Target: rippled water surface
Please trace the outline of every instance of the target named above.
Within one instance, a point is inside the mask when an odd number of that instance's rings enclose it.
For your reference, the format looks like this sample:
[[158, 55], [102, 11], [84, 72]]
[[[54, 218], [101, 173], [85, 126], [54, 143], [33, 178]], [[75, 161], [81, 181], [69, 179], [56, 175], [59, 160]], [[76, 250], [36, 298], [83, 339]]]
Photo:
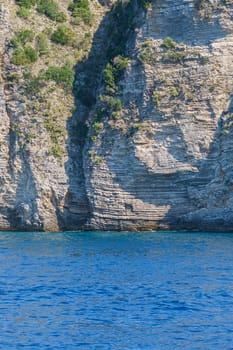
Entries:
[[233, 349], [233, 234], [165, 233], [107, 233], [74, 233], [44, 234], [36, 233], [0, 233], [0, 349], [40, 349], [127, 350], [160, 349], [167, 350], [182, 349], [186, 350], [195, 349], [222, 350]]

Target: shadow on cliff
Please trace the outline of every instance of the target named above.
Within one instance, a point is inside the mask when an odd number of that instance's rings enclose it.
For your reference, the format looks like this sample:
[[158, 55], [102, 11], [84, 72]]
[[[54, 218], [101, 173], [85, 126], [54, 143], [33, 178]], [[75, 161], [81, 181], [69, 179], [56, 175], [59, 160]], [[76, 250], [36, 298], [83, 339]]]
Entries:
[[[195, 166], [196, 170], [180, 170], [166, 173], [153, 171], [145, 162], [140, 160], [136, 154], [133, 142], [122, 135], [119, 137], [129, 144], [128, 153], [121, 154], [120, 164], [115, 164], [115, 161], [109, 157], [107, 162], [109, 169], [114, 175], [114, 181], [125, 191], [130, 194], [135, 198], [158, 207], [168, 206], [169, 208], [167, 212], [162, 219], [155, 222], [155, 227], [160, 228], [185, 229], [189, 228], [193, 229], [197, 228], [206, 229], [210, 228], [221, 230], [225, 227], [228, 230], [233, 230], [233, 225], [229, 229], [229, 225], [217, 214], [216, 218], [209, 219], [208, 225], [201, 222], [202, 217], [184, 220], [186, 214], [200, 210], [202, 208], [207, 208], [206, 197], [208, 195], [207, 186], [211, 181], [216, 180], [217, 173], [221, 173], [221, 180], [223, 183], [230, 180], [222, 170], [220, 157], [222, 149], [222, 143], [228, 137], [232, 137], [232, 134], [227, 135], [223, 132], [226, 130], [226, 116], [233, 112], [233, 99], [231, 99], [228, 109], [222, 113], [211, 144], [209, 148], [208, 153], [204, 159], [196, 159], [187, 154], [187, 149], [184, 145], [186, 144], [181, 130], [176, 130], [176, 134], [179, 133], [179, 142], [178, 147], [181, 146], [182, 152], [177, 154], [172, 146], [177, 147], [177, 139], [174, 139], [169, 150], [170, 155], [180, 163], [186, 165], [188, 157], [191, 166]], [[217, 208], [219, 203], [212, 203], [212, 208]], [[153, 216], [150, 220], [153, 221]]]
[[[171, 157], [180, 164], [180, 170], [164, 172], [160, 172], [152, 171], [148, 165], [140, 160], [136, 154], [132, 139], [132, 135], [128, 132], [128, 139], [124, 134], [118, 135], [113, 130], [112, 137], [129, 146], [124, 148], [125, 153], [119, 153], [120, 155], [112, 158], [109, 156], [106, 157], [108, 167], [114, 178], [114, 182], [123, 190], [135, 198], [158, 207], [166, 206], [169, 208], [163, 219], [159, 220], [158, 223], [162, 227], [181, 227], [180, 216], [186, 213], [194, 211], [206, 206], [206, 197], [201, 193], [214, 178], [216, 170], [216, 164], [212, 161], [217, 158], [219, 153], [222, 125], [223, 123], [222, 118], [225, 112], [223, 114], [216, 129], [212, 142], [207, 152], [203, 152], [203, 159], [197, 159], [188, 152], [188, 148], [182, 131], [178, 125], [173, 126], [173, 137], [167, 150]], [[149, 30], [149, 36], [160, 39], [170, 36], [176, 40], [181, 40], [190, 45], [205, 45], [224, 36], [225, 32], [221, 26], [218, 19], [211, 20], [207, 18], [200, 19], [197, 9], [192, 8], [187, 18], [182, 11], [176, 20], [173, 13], [168, 21], [162, 21], [160, 28], [155, 26], [157, 33], [153, 36]], [[146, 106], [140, 107], [140, 101], [142, 100], [143, 92], [137, 100], [137, 106], [139, 110], [139, 120], [143, 121], [150, 107]], [[215, 112], [209, 103], [208, 106], [212, 119], [216, 119]], [[163, 7], [170, 1], [159, 1], [152, 5], [158, 7], [161, 3]], [[128, 210], [133, 205], [125, 203]], [[124, 100], [128, 99], [123, 90]], [[144, 72], [141, 72], [140, 76], [142, 81]], [[125, 223], [119, 224], [119, 228], [123, 227]], [[166, 125], [163, 130], [165, 136], [166, 134]], [[179, 28], [180, 34], [174, 29]], [[94, 187], [89, 190], [94, 192]], [[201, 36], [202, 31], [206, 34]], [[128, 93], [128, 97], [130, 100], [130, 93]], [[179, 2], [184, 4], [184, 0]], [[230, 110], [232, 101], [228, 110]]]
[[[74, 94], [76, 110], [67, 123], [68, 136], [67, 149], [69, 158], [65, 166], [68, 179], [69, 188], [65, 200], [63, 212], [56, 206], [59, 225], [61, 229], [77, 229], [86, 223], [90, 217], [91, 211], [90, 204], [86, 194], [85, 174], [83, 166], [83, 153], [88, 131], [88, 125], [91, 124], [90, 113], [96, 104], [98, 91], [101, 84], [102, 71], [108, 61], [116, 55], [128, 50], [129, 36], [132, 40], [132, 28], [124, 33], [124, 42], [120, 41], [119, 34], [115, 39], [113, 20], [118, 31], [121, 27], [121, 19], [112, 8], [104, 17], [93, 38], [91, 50], [87, 58], [76, 65]], [[198, 171], [181, 171], [171, 174], [155, 174], [142, 162], [135, 155], [133, 161], [129, 163], [126, 156], [121, 158], [122, 166], [119, 174], [113, 160], [108, 162], [109, 169], [115, 174], [115, 180], [127, 193], [134, 193], [137, 199], [159, 206], [170, 205], [170, 209], [163, 221], [168, 223], [184, 209], [180, 208], [189, 205], [189, 209], [193, 209], [192, 204], [188, 203], [187, 190], [188, 186], [202, 188], [214, 177], [214, 169], [208, 169], [208, 157], [201, 161], [194, 161]], [[159, 0], [152, 3], [155, 13], [158, 13], [152, 37], [162, 39], [168, 35], [175, 39], [193, 45], [205, 45], [207, 40], [223, 37], [225, 33], [217, 19], [211, 21], [200, 18], [195, 8], [185, 14], [181, 11], [178, 16], [168, 10], [168, 18], [165, 22], [158, 10], [159, 6], [169, 5], [169, 0]], [[218, 138], [218, 131], [216, 131], [216, 138], [209, 152], [209, 158], [215, 152]], [[151, 200], [140, 191], [140, 193], [135, 192], [136, 187], [148, 189]], [[174, 202], [172, 192], [176, 186], [180, 195], [180, 200]], [[134, 174], [128, 183], [122, 171], [124, 167], [126, 174]], [[164, 196], [158, 193], [158, 183], [164, 190]], [[185, 141], [182, 137], [182, 132], [178, 130], [183, 145]], [[143, 21], [141, 16], [141, 21], [138, 21], [138, 28], [142, 26]], [[139, 111], [140, 116], [147, 110]], [[178, 160], [182, 163], [182, 153]], [[170, 152], [173, 153], [171, 144]], [[185, 4], [183, 0], [179, 4]], [[142, 93], [140, 99], [144, 98]], [[149, 28], [148, 33], [152, 33]], [[139, 176], [135, 175], [138, 171]]]
[[[79, 229], [86, 223], [90, 216], [91, 208], [86, 194], [85, 175], [83, 165], [83, 156], [84, 146], [87, 138], [88, 128], [91, 123], [90, 112], [95, 106], [98, 96], [98, 90], [101, 83], [103, 69], [110, 60], [118, 54], [123, 52], [127, 43], [127, 36], [134, 32], [134, 28], [129, 28], [126, 30], [125, 26], [128, 25], [128, 21], [132, 22], [132, 13], [126, 13], [122, 17], [117, 5], [112, 5], [103, 18], [98, 28], [93, 37], [91, 49], [87, 57], [79, 62], [75, 68], [74, 98], [76, 110], [67, 122], [67, 127], [68, 135], [67, 146], [68, 160], [65, 165], [66, 172], [68, 179], [68, 191], [65, 198], [63, 209], [62, 211], [55, 197], [54, 202], [54, 206], [56, 210], [58, 222], [61, 229]], [[132, 0], [133, 6], [137, 7], [137, 0]], [[105, 1], [100, 5], [109, 6], [108, 1]], [[123, 2], [119, 2], [120, 6], [125, 6]]]

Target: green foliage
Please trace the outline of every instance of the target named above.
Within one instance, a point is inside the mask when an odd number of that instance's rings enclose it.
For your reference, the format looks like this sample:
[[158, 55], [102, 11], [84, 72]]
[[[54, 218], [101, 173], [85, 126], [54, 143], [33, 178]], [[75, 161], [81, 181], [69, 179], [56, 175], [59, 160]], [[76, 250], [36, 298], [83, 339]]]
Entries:
[[19, 31], [16, 35], [14, 35], [10, 42], [10, 45], [14, 47], [15, 49], [12, 56], [11, 62], [16, 65], [26, 65], [30, 64], [34, 62], [38, 59], [38, 56], [36, 50], [31, 46], [27, 45], [27, 43], [33, 41], [35, 35], [33, 31], [31, 30], [25, 29], [27, 30], [23, 30]]
[[61, 136], [64, 136], [64, 130], [56, 124], [56, 123], [53, 117], [49, 116], [48, 116], [44, 125], [45, 125], [46, 130], [50, 132], [50, 134], [52, 142], [57, 143], [58, 143]]
[[20, 47], [15, 49], [12, 56], [11, 62], [16, 65], [23, 65], [25, 66], [30, 64], [36, 61], [38, 57], [37, 54], [36, 50], [32, 47], [31, 46], [27, 46], [25, 47]]
[[25, 84], [24, 86], [24, 90], [27, 95], [34, 96], [40, 91], [40, 89], [42, 86], [41, 78], [36, 76], [33, 76], [31, 73], [27, 72], [24, 75]]
[[181, 90], [177, 87], [173, 86], [170, 90], [170, 95], [175, 98], [179, 96], [181, 92]]
[[200, 64], [203, 65], [207, 64], [209, 62], [209, 58], [207, 57], [201, 56], [200, 59]]
[[106, 102], [107, 102], [107, 106], [110, 111], [111, 109], [111, 112], [120, 112], [122, 109], [122, 104], [120, 99], [112, 98], [114, 97], [109, 97]]
[[31, 8], [36, 4], [37, 0], [21, 0], [17, 1], [20, 7], [27, 9], [30, 9]]
[[59, 145], [61, 144], [54, 144], [51, 148], [49, 152], [50, 155], [52, 155], [60, 161], [61, 161], [63, 156], [65, 152], [63, 148]]
[[28, 61], [28, 63], [32, 63], [37, 61], [38, 57], [36, 50], [32, 47], [30, 46], [26, 46], [24, 49], [25, 55]]
[[42, 76], [44, 79], [49, 81], [50, 80], [55, 81], [55, 82], [63, 87], [68, 89], [72, 88], [74, 79], [74, 72], [72, 67], [71, 64], [67, 63], [66, 65], [62, 67], [54, 66], [49, 67], [45, 72], [41, 74], [41, 78]]
[[20, 31], [15, 35], [12, 38], [10, 42], [11, 46], [15, 47], [13, 48], [19, 48], [17, 47], [23, 46], [27, 43], [32, 41], [34, 39], [35, 33], [31, 30], [25, 29]]
[[148, 40], [143, 43], [141, 52], [139, 56], [140, 61], [144, 64], [154, 65], [156, 62], [156, 58], [155, 53], [153, 49], [151, 41]]
[[30, 131], [26, 133], [25, 136], [24, 146], [25, 146], [30, 143], [31, 143], [32, 140], [36, 138], [36, 135], [34, 134]]
[[170, 62], [175, 63], [181, 63], [183, 62], [185, 57], [186, 57], [186, 55], [184, 51], [177, 51], [169, 50], [164, 57], [166, 59]]
[[173, 41], [173, 39], [169, 37], [168, 37], [163, 41], [162, 45], [167, 51], [163, 56], [164, 59], [168, 61], [174, 63], [182, 63], [184, 59], [186, 56], [185, 52], [179, 48], [177, 43]]
[[67, 25], [60, 25], [51, 36], [51, 40], [55, 43], [63, 45], [71, 45], [74, 43], [75, 37], [74, 33], [71, 28]]
[[104, 95], [105, 96], [100, 96], [100, 100], [102, 104], [102, 107], [97, 109], [95, 119], [93, 119], [99, 121], [101, 120], [103, 115], [105, 115], [111, 117], [116, 117], [122, 109], [122, 104], [121, 100], [112, 96]]
[[83, 21], [85, 24], [90, 25], [92, 20], [92, 16], [89, 5], [89, 1], [87, 0], [73, 0], [72, 4], [71, 2], [68, 8], [71, 12], [73, 17], [76, 19], [76, 22]]
[[96, 155], [95, 151], [93, 150], [89, 150], [88, 153], [91, 161], [95, 164], [100, 164], [103, 160], [104, 159], [100, 156]]
[[139, 2], [140, 6], [146, 10], [149, 9], [149, 8], [151, 4], [151, 0], [139, 0]]
[[63, 155], [64, 155], [64, 150], [60, 145], [62, 138], [63, 140], [66, 134], [65, 129], [57, 124], [57, 122], [53, 116], [47, 116], [46, 120], [44, 124], [45, 127], [48, 132], [49, 132], [52, 143], [53, 144], [49, 152], [49, 153], [59, 160], [61, 160]]
[[123, 55], [119, 55], [114, 58], [113, 62], [115, 70], [114, 75], [115, 73], [115, 79], [118, 80], [121, 78], [123, 73], [126, 69], [127, 68], [130, 61], [131, 60], [127, 57], [121, 56]]
[[110, 63], [108, 63], [105, 68], [103, 72], [103, 77], [105, 85], [106, 92], [110, 94], [114, 94], [117, 90], [116, 81], [115, 83], [114, 69], [113, 65]]
[[114, 58], [114, 59], [112, 63], [108, 63], [103, 71], [103, 77], [105, 85], [106, 92], [111, 95], [114, 95], [118, 90], [117, 84], [122, 77], [123, 73], [127, 67], [130, 61], [129, 58], [119, 55]]
[[98, 107], [97, 106], [95, 115], [94, 120], [97, 121], [102, 121], [105, 114], [106, 114], [106, 110], [105, 109], [101, 107]]
[[16, 14], [20, 17], [25, 19], [29, 17], [30, 13], [28, 8], [22, 7], [21, 7], [17, 10]]
[[103, 129], [103, 123], [101, 122], [95, 121], [92, 126], [93, 128], [94, 133], [97, 134]]
[[155, 91], [153, 94], [153, 101], [157, 107], [160, 105], [161, 101], [161, 96], [158, 91]]
[[37, 8], [37, 11], [45, 15], [52, 20], [58, 22], [62, 22], [66, 21], [66, 16], [64, 12], [59, 11], [58, 3], [53, 0], [39, 0]]
[[48, 39], [46, 34], [44, 33], [42, 33], [38, 35], [36, 39], [36, 45], [37, 51], [38, 51], [40, 55], [44, 55], [48, 54], [49, 50], [48, 43]]
[[20, 6], [16, 13], [18, 16], [25, 19], [29, 17], [30, 16], [30, 12], [29, 10], [36, 4], [37, 0], [19, 0], [15, 2]]
[[11, 59], [11, 62], [16, 65], [26, 65], [28, 63], [26, 57], [25, 58], [25, 53], [23, 48], [19, 48], [15, 49], [15, 50]]
[[172, 38], [168, 37], [166, 37], [163, 41], [162, 46], [166, 48], [167, 49], [172, 49], [176, 47], [176, 42], [174, 42]]
[[91, 43], [92, 36], [90, 32], [86, 32], [81, 40], [78, 44], [78, 48], [83, 50], [84, 51], [88, 51], [89, 48]]

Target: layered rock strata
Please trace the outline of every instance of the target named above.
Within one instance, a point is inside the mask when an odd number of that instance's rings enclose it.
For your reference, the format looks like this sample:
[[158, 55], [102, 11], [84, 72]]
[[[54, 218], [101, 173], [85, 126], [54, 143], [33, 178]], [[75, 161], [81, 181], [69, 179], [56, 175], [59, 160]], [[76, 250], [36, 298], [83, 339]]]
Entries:
[[[197, 0], [157, 0], [145, 11], [137, 12], [138, 25], [128, 37], [125, 52], [130, 59], [126, 70], [118, 83], [119, 92], [117, 97], [121, 102], [122, 108], [112, 116], [103, 115], [98, 133], [93, 131], [93, 119], [104, 91], [101, 69], [105, 67], [104, 57], [107, 34], [111, 26], [110, 15], [105, 11], [93, 38], [92, 49], [86, 62], [86, 68], [95, 55], [102, 58], [98, 62], [98, 69], [82, 72], [85, 63], [77, 65], [77, 87], [85, 76], [93, 87], [91, 104], [87, 106], [77, 99], [77, 113], [68, 119], [61, 114], [59, 123], [66, 133], [60, 139], [63, 150], [62, 156], [58, 162], [51, 153], [51, 138], [42, 118], [35, 110], [35, 121], [27, 111], [27, 106], [19, 90], [8, 85], [4, 77], [9, 69], [14, 74], [22, 69], [11, 64], [7, 43], [12, 34], [11, 29], [12, 18], [6, 3], [0, 7], [0, 44], [1, 66], [0, 101], [0, 226], [1, 230], [16, 229], [40, 230], [83, 229], [119, 230], [186, 229], [219, 230], [233, 230], [233, 202], [232, 131], [233, 109], [232, 95], [233, 87], [233, 1], [209, 1], [204, 8], [197, 6]], [[73, 135], [80, 121], [89, 125], [89, 131], [84, 141], [74, 140]], [[64, 106], [68, 103], [63, 91], [58, 89], [50, 96], [51, 104], [63, 99]], [[31, 134], [36, 136], [28, 141]], [[21, 132], [25, 137], [19, 138]]]

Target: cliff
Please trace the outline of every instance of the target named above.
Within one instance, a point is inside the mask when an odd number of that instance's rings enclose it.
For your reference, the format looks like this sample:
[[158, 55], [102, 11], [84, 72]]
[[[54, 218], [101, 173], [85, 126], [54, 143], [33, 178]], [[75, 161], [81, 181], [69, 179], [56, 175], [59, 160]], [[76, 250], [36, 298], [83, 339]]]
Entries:
[[[60, 13], [64, 14], [63, 23], [38, 10], [41, 0], [30, 7], [26, 17], [18, 12], [26, 9], [20, 2], [1, 0], [0, 23], [1, 74], [0, 91], [0, 229], [45, 230], [77, 229], [132, 230], [169, 229], [233, 230], [233, 169], [232, 165], [233, 137], [232, 127], [233, 113], [233, 1], [154, 0], [150, 3], [139, 1], [108, 3], [90, 2], [90, 19], [75, 17], [69, 6], [70, 1], [58, 1]], [[66, 44], [54, 34], [58, 28], [65, 25], [69, 35]], [[25, 49], [29, 46], [34, 50], [35, 57], [31, 54], [25, 58]], [[32, 30], [31, 38], [25, 43], [25, 30]], [[44, 53], [40, 45], [41, 34], [46, 42]], [[74, 66], [74, 86], [69, 71]]]

